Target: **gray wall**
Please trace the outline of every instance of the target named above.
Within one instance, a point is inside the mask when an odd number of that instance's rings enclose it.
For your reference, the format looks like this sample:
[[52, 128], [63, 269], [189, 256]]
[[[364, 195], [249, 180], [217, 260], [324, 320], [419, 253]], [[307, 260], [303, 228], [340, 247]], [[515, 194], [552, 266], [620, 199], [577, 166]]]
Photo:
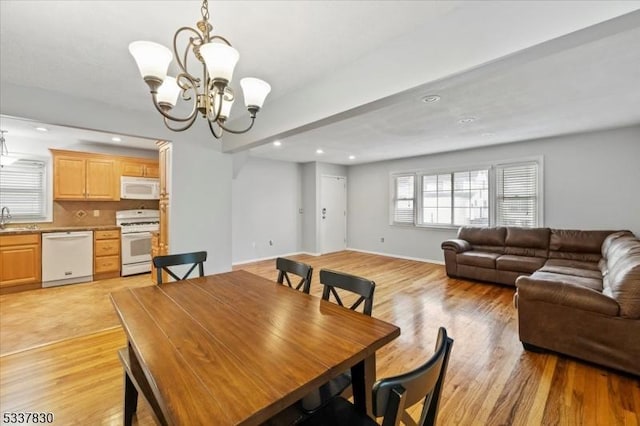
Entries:
[[315, 213], [317, 210], [317, 190], [316, 183], [317, 163], [312, 162], [310, 163], [305, 163], [301, 165], [302, 171], [302, 180], [301, 184], [302, 192], [302, 206], [303, 210], [302, 225], [302, 251], [309, 253], [317, 253], [316, 220]]
[[[562, 228], [593, 229], [629, 229], [640, 236], [640, 126], [632, 127], [509, 144], [491, 147], [354, 166], [349, 167], [348, 184], [348, 247], [356, 249], [430, 260], [442, 261], [441, 241], [455, 236], [457, 231], [429, 228], [406, 228], [389, 225], [390, 186], [389, 173], [409, 170], [453, 168], [535, 156], [544, 156], [544, 226]], [[381, 237], [386, 238], [384, 243], [380, 242]]]
[[[264, 258], [271, 258], [276, 256], [300, 251], [299, 239], [301, 228], [301, 216], [298, 211], [302, 203], [300, 198], [301, 168], [297, 163], [285, 162], [249, 157], [232, 182], [232, 259], [235, 263]], [[268, 244], [271, 239], [273, 245]]]

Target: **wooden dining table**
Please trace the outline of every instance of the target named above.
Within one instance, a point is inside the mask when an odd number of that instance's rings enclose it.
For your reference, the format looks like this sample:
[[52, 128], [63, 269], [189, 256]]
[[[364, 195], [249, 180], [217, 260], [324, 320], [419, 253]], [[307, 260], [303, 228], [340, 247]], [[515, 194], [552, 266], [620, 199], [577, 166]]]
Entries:
[[261, 424], [295, 403], [311, 391], [351, 368], [354, 403], [361, 411], [371, 415], [371, 390], [375, 377], [375, 352], [400, 334], [400, 329], [396, 326], [289, 288], [245, 271], [239, 270], [231, 272], [146, 287], [125, 289], [111, 294], [112, 301], [128, 338], [130, 373], [152, 408], [158, 422], [171, 425], [252, 425]]

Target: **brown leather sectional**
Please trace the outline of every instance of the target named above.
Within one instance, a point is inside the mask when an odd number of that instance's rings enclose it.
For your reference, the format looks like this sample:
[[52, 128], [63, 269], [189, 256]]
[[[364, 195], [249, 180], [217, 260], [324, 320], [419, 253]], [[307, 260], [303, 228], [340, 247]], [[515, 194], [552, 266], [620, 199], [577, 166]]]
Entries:
[[446, 272], [450, 276], [517, 286], [516, 303], [518, 308], [519, 336], [526, 349], [548, 349], [640, 376], [640, 241], [629, 231], [593, 231], [540, 228], [533, 229], [512, 227], [482, 228], [463, 227], [459, 230], [457, 239], [448, 240], [442, 243], [445, 256]]

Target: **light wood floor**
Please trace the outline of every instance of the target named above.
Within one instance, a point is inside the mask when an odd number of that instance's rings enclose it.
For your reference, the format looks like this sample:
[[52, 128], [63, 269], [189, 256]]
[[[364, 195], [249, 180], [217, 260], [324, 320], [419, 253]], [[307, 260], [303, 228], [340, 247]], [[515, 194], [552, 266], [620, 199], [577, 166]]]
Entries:
[[[373, 315], [400, 326], [403, 335], [378, 352], [378, 378], [414, 368], [431, 355], [438, 327], [444, 325], [455, 341], [440, 409], [439, 425], [639, 425], [640, 418], [640, 380], [598, 367], [551, 354], [536, 354], [523, 351], [517, 337], [517, 316], [512, 304], [513, 288], [446, 278], [443, 266], [352, 252], [343, 252], [316, 257], [302, 255], [292, 257], [314, 266], [312, 294], [320, 295], [319, 269], [334, 269], [368, 277], [377, 282]], [[58, 425], [122, 424], [122, 371], [115, 353], [126, 341], [108, 297], [109, 292], [128, 286], [153, 285], [148, 275], [132, 277], [0, 296], [0, 411], [53, 412]], [[237, 267], [275, 280], [274, 260]], [[140, 403], [136, 421], [140, 425], [153, 425], [147, 404]]]

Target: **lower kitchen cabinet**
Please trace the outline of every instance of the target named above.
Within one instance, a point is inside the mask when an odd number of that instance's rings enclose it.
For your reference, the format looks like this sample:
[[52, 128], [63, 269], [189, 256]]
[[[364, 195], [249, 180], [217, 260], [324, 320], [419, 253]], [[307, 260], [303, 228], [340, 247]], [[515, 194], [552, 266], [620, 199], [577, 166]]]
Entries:
[[41, 288], [41, 237], [40, 233], [31, 233], [33, 234], [4, 235], [0, 235], [0, 293], [6, 293], [37, 288]]
[[121, 265], [120, 255], [121, 243], [119, 230], [96, 230], [94, 233], [94, 280], [119, 277]]

